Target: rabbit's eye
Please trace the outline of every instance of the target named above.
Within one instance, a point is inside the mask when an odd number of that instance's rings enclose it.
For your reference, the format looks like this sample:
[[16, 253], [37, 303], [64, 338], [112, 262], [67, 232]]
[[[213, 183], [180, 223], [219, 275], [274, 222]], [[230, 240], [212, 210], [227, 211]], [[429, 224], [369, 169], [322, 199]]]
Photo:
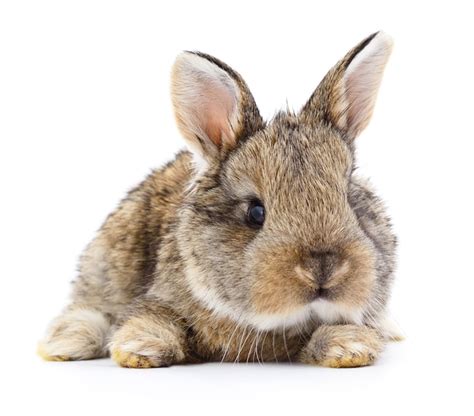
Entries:
[[247, 221], [249, 225], [255, 227], [259, 227], [263, 226], [265, 219], [265, 209], [262, 203], [258, 199], [250, 202], [247, 213]]

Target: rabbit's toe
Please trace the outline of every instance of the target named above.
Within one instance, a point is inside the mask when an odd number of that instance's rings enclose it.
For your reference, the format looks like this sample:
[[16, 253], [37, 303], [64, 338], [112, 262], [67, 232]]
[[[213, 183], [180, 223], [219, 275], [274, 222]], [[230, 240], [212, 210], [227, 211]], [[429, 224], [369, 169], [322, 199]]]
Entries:
[[111, 351], [111, 356], [114, 361], [122, 367], [131, 368], [149, 368], [153, 367], [152, 363], [149, 357], [148, 357], [130, 352], [119, 350], [121, 349], [115, 349]]
[[122, 347], [116, 346], [111, 348], [111, 356], [114, 361], [122, 367], [131, 368], [149, 368], [166, 367], [178, 361], [179, 351], [175, 351], [172, 347], [167, 347], [163, 345], [157, 345], [156, 342], [154, 348], [150, 351], [149, 346], [145, 349], [141, 350], [139, 346], [135, 352], [129, 351], [127, 346]]
[[44, 343], [40, 342], [38, 345], [37, 349], [37, 353], [40, 357], [46, 361], [69, 361], [73, 359], [69, 356], [65, 355], [61, 355], [49, 352], [47, 347]]
[[378, 354], [378, 351], [369, 345], [358, 342], [349, 342], [345, 344], [331, 346], [325, 355], [325, 358], [319, 362], [319, 365], [334, 368], [343, 368], [358, 367], [370, 365], [374, 362]]

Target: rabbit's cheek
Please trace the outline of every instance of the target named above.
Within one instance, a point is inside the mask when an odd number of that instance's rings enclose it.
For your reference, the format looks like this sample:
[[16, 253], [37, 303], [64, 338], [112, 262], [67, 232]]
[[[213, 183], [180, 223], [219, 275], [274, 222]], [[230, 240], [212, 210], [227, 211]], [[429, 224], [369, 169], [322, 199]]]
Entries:
[[339, 287], [334, 287], [334, 299], [350, 307], [357, 308], [361, 308], [365, 306], [370, 299], [376, 279], [375, 262], [375, 253], [369, 243], [358, 241], [349, 246], [346, 250], [350, 259], [350, 269], [344, 280], [339, 283]]
[[281, 249], [274, 248], [263, 253], [259, 257], [264, 257], [266, 261], [258, 261], [258, 264], [254, 267], [253, 280], [250, 292], [250, 299], [253, 312], [256, 314], [268, 315], [273, 314], [277, 315], [292, 314], [296, 311], [307, 305], [311, 302], [314, 291], [314, 286], [311, 278], [307, 277], [299, 270], [295, 267], [299, 262], [299, 253], [289, 248], [279, 248]]

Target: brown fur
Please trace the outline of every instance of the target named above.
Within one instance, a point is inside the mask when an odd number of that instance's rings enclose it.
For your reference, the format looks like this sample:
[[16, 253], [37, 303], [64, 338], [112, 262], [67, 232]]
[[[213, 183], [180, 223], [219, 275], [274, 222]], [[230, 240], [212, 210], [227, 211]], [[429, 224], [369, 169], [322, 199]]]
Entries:
[[[375, 329], [384, 313], [394, 266], [395, 238], [381, 203], [368, 186], [354, 175], [353, 135], [360, 126], [350, 125], [350, 117], [341, 122], [343, 103], [343, 74], [354, 57], [372, 41], [372, 36], [350, 52], [326, 77], [299, 114], [279, 113], [267, 126], [263, 123], [251, 94], [240, 75], [216, 59], [200, 53], [195, 54], [209, 72], [189, 66], [196, 58], [181, 57], [173, 76], [173, 94], [178, 124], [194, 152], [206, 162], [204, 168], [195, 169], [195, 158], [190, 152], [180, 152], [174, 161], [151, 174], [121, 202], [115, 212], [110, 215], [82, 256], [70, 306], [51, 325], [41, 345], [41, 354], [50, 359], [84, 359], [104, 356], [109, 349], [114, 360], [122, 366], [143, 368], [198, 361], [284, 361], [293, 360], [331, 366], [356, 366], [370, 364], [382, 349], [384, 335]], [[225, 105], [219, 113], [189, 116], [202, 108], [181, 108], [187, 97], [202, 80], [219, 83], [219, 93]], [[249, 202], [256, 198], [263, 202], [266, 212], [265, 225], [260, 229], [249, 226], [246, 217]], [[313, 301], [322, 309], [313, 311]], [[210, 90], [208, 83], [200, 92]]]

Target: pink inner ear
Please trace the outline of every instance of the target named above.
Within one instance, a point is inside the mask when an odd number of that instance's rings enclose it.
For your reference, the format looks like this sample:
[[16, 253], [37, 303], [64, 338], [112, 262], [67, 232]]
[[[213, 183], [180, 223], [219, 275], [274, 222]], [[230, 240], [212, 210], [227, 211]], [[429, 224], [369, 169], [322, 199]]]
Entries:
[[223, 137], [232, 140], [231, 128], [230, 121], [234, 115], [236, 104], [236, 98], [231, 90], [224, 84], [209, 81], [205, 83], [204, 82], [198, 98], [197, 108], [194, 110], [198, 116], [201, 127], [204, 132], [213, 143], [217, 146], [221, 146]]
[[348, 125], [349, 129], [355, 135], [359, 134], [367, 125], [371, 117], [373, 110], [378, 87], [380, 83], [380, 75], [373, 70], [371, 62], [362, 62], [356, 70], [347, 77], [346, 82], [346, 90], [348, 105]]
[[367, 126], [371, 118], [375, 103], [377, 94], [380, 86], [385, 66], [390, 55], [392, 47], [392, 42], [389, 36], [380, 31], [367, 46], [355, 56], [346, 71], [345, 77], [345, 105], [347, 105], [347, 113], [346, 128], [350, 136], [355, 137]]

